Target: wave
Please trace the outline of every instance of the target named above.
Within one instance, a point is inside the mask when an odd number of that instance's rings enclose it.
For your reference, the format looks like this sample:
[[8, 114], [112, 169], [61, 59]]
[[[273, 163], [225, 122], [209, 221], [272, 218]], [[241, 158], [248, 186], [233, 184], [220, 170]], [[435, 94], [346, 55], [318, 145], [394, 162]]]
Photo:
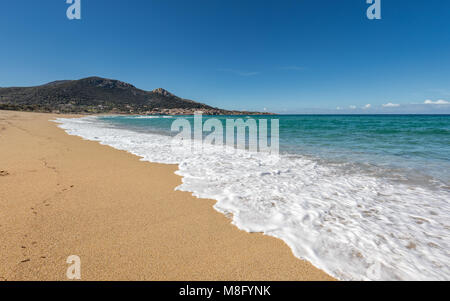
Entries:
[[192, 192], [195, 197], [218, 200], [214, 207], [219, 212], [232, 216], [232, 223], [241, 229], [250, 232], [259, 232], [281, 239], [287, 243], [296, 257], [306, 260], [340, 280], [450, 280], [449, 253], [450, 192], [445, 190], [435, 190], [405, 183], [395, 183], [360, 172], [350, 173], [336, 165], [326, 164], [301, 155], [283, 155], [279, 158], [263, 153], [253, 153], [245, 151], [224, 152], [222, 148], [212, 145], [205, 146], [209, 149], [201, 154], [171, 151], [171, 137], [163, 135], [113, 128], [93, 117], [85, 117], [77, 119], [56, 119], [60, 126], [69, 134], [75, 135], [137, 155], [146, 161], [179, 165], [179, 169], [176, 173], [182, 177], [182, 184], [175, 189]]

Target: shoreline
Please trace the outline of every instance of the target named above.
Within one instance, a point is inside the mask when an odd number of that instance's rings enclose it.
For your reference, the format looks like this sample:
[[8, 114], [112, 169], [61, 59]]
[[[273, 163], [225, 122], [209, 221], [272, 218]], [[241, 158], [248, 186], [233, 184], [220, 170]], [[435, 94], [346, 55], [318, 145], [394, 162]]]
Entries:
[[175, 191], [175, 187], [181, 184], [181, 177], [175, 174], [178, 166], [145, 162], [132, 154], [74, 136], [69, 135], [50, 120], [58, 118], [81, 117], [81, 115], [69, 115], [0, 111], [0, 169], [6, 172], [0, 178], [0, 238], [3, 243], [0, 247], [0, 280], [66, 280], [65, 274], [68, 267], [66, 260], [71, 254], [81, 257], [82, 280], [335, 280], [308, 262], [296, 258], [282, 240], [258, 233], [247, 233], [232, 225], [229, 219], [214, 209], [215, 200], [199, 199], [187, 192]]

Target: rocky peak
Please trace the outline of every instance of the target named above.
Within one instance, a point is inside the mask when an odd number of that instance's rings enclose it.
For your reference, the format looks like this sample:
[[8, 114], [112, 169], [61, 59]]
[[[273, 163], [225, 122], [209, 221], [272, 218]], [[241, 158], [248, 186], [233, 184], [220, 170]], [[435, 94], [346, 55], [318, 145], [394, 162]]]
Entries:
[[166, 97], [169, 96], [174, 96], [173, 94], [162, 88], [157, 88], [152, 91], [153, 93], [161, 95]]

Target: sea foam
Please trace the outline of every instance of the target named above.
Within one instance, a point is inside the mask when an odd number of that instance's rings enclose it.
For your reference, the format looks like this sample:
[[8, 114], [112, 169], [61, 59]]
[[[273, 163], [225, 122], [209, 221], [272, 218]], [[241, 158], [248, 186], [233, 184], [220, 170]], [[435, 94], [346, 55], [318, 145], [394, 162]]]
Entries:
[[245, 151], [225, 152], [220, 147], [208, 145], [208, 151], [202, 154], [171, 152], [171, 136], [139, 132], [111, 127], [92, 116], [76, 119], [56, 119], [60, 126], [69, 134], [75, 135], [137, 155], [146, 161], [179, 165], [178, 173], [184, 181], [175, 189], [192, 192], [196, 197], [216, 199], [215, 209], [232, 217], [232, 223], [241, 229], [250, 232], [260, 232], [281, 239], [287, 243], [297, 257], [309, 261], [317, 267], [342, 280], [450, 280], [449, 254], [450, 228], [450, 192], [401, 183], [395, 183], [364, 173], [353, 172], [303, 156], [283, 155], [279, 159], [264, 153], [253, 153]]

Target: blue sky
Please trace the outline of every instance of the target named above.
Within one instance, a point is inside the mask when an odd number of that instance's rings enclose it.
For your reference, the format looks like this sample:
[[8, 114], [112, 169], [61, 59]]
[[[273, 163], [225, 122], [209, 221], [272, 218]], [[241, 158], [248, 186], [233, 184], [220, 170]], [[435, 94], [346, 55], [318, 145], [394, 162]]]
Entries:
[[368, 20], [366, 16], [366, 0], [281, 0], [275, 1], [231, 0], [81, 0], [82, 20], [67, 20], [65, 0], [0, 0], [0, 87], [36, 85], [59, 79], [76, 79], [94, 75], [122, 80], [146, 90], [162, 87], [180, 96], [228, 109], [266, 110], [283, 113], [450, 113], [450, 0], [381, 0], [382, 20]]

